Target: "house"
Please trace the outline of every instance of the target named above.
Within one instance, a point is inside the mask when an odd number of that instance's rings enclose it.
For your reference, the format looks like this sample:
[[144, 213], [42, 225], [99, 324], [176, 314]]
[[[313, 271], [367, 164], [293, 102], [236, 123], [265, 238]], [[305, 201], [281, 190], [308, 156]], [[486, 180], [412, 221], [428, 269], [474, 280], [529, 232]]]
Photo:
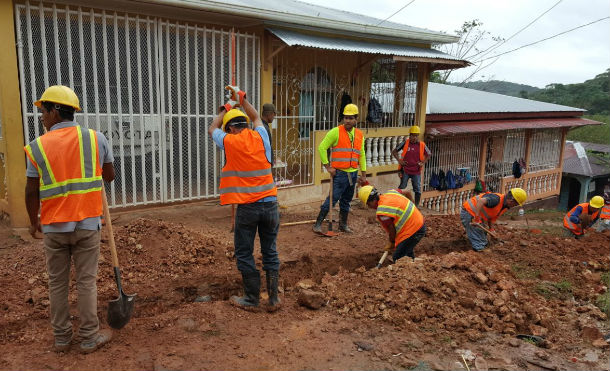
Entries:
[[[433, 70], [465, 67], [468, 62], [432, 49], [431, 45], [457, 42], [457, 36], [382, 20], [350, 12], [312, 5], [293, 0], [226, 0], [222, 2], [203, 0], [70, 0], [39, 2], [13, 0], [0, 3], [0, 37], [7, 49], [0, 55], [0, 177], [0, 211], [10, 214], [12, 226], [18, 227], [30, 224], [24, 207], [25, 159], [22, 146], [42, 133], [38, 112], [32, 104], [50, 84], [64, 84], [72, 87], [80, 98], [83, 111], [75, 117], [80, 124], [104, 132], [113, 148], [117, 177], [107, 190], [110, 207], [121, 208], [219, 197], [218, 186], [223, 153], [215, 147], [205, 130], [225, 98], [224, 86], [235, 76], [236, 84], [246, 92], [255, 106], [272, 101], [279, 111], [273, 126], [273, 146], [278, 160], [273, 172], [282, 188], [278, 197], [286, 203], [320, 199], [326, 194], [315, 148], [319, 135], [336, 125], [341, 102], [350, 100], [359, 106], [364, 125], [373, 84], [390, 81], [402, 88], [389, 90], [397, 103], [377, 135], [406, 135], [409, 125], [417, 124], [424, 128], [428, 77]], [[370, 169], [375, 175], [394, 167], [377, 163]], [[404, 107], [405, 98], [413, 104]]]
[[562, 210], [569, 210], [579, 203], [588, 202], [594, 195], [602, 195], [606, 192], [610, 192], [610, 145], [591, 143], [567, 141], [565, 146], [565, 150], [563, 156], [563, 175], [561, 185], [561, 191], [559, 203]]

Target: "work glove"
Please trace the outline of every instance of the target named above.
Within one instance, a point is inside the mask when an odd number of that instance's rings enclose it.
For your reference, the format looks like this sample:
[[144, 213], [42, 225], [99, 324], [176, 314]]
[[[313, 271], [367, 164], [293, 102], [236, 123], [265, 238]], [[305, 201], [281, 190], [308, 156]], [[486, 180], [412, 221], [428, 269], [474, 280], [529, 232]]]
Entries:
[[224, 105], [220, 106], [219, 111], [225, 110], [227, 112], [239, 105], [237, 101], [233, 100], [228, 100]]
[[243, 105], [243, 101], [246, 97], [246, 93], [245, 92], [240, 90], [239, 86], [228, 85], [224, 88], [229, 91], [229, 98], [232, 100], [238, 101], [240, 105]]

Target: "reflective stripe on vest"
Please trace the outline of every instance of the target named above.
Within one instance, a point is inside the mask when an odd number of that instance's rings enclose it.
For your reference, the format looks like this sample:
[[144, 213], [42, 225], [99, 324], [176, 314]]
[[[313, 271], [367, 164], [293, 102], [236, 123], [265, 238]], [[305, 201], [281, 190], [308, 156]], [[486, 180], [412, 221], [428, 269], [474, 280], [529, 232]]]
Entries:
[[331, 154], [330, 163], [332, 167], [340, 169], [359, 168], [359, 162], [363, 140], [362, 132], [358, 129], [354, 127], [353, 141], [349, 139], [349, 135], [343, 124], [338, 127], [339, 137], [336, 146], [331, 148]]
[[221, 178], [219, 191], [221, 204], [241, 204], [252, 203], [266, 197], [277, 195], [277, 191], [272, 175], [271, 165], [266, 157], [264, 145], [259, 133], [249, 129], [245, 129], [238, 133], [225, 135], [224, 142], [226, 161], [221, 173]]
[[[399, 192], [393, 190], [387, 192], [381, 196], [379, 205], [376, 212], [377, 216], [386, 216], [391, 217], [395, 220], [393, 222], [396, 232], [396, 238], [395, 242], [396, 246], [419, 230], [423, 224], [423, 217], [411, 201]], [[395, 206], [387, 204], [386, 202], [401, 206]], [[413, 223], [406, 223], [410, 221]], [[399, 196], [396, 198], [393, 196]]]
[[64, 197], [70, 194], [82, 194], [95, 191], [100, 191], [102, 186], [102, 180], [101, 173], [96, 176], [97, 168], [97, 145], [94, 131], [90, 129], [82, 130], [80, 126], [75, 126], [79, 143], [81, 178], [73, 178], [57, 181], [56, 177], [44, 149], [41, 136], [37, 138], [34, 145], [27, 145], [25, 148], [26, 152], [30, 155], [36, 166], [40, 175], [40, 184], [39, 188], [41, 201], [59, 197]]
[[[500, 198], [499, 204], [492, 208], [485, 207], [484, 205], [481, 209], [481, 219], [494, 222], [497, 218], [503, 214], [507, 209], [503, 208], [504, 201], [505, 195], [501, 194], [493, 193]], [[469, 199], [462, 204], [463, 208], [471, 215], [476, 218], [475, 212], [477, 204], [483, 199], [484, 193], [483, 195], [475, 196]]]
[[610, 219], [610, 205], [606, 205], [602, 207], [601, 211], [600, 218], [605, 219]]
[[[580, 235], [584, 233], [581, 224], [575, 224], [570, 221], [570, 217], [578, 206], [582, 207], [582, 211], [581, 215], [589, 213], [589, 203], [582, 203], [573, 207], [564, 217], [564, 226], [571, 231], [576, 235]], [[600, 210], [599, 210], [591, 215], [591, 223], [587, 228], [591, 226], [600, 215]]]

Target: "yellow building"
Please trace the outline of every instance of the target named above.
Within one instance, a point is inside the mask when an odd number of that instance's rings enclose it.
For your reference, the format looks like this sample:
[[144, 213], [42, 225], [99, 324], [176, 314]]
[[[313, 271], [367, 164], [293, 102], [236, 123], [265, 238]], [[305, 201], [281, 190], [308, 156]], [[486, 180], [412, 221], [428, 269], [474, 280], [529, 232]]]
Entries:
[[[341, 104], [349, 100], [360, 107], [359, 125], [368, 137], [398, 138], [406, 134], [410, 125], [424, 126], [428, 76], [434, 70], [467, 66], [467, 62], [432, 49], [430, 45], [457, 42], [457, 36], [379, 20], [362, 15], [287, 0], [252, 2], [234, 0], [225, 2], [174, 0], [29, 2], [1, 1], [0, 18], [1, 37], [6, 48], [0, 58], [0, 210], [10, 214], [12, 226], [19, 227], [29, 225], [24, 205], [25, 159], [22, 146], [42, 133], [39, 114], [32, 104], [49, 85], [62, 84], [72, 87], [80, 98], [83, 111], [76, 115], [77, 123], [106, 133], [114, 153], [117, 178], [107, 190], [111, 207], [118, 208], [218, 197], [219, 172], [224, 155], [213, 144], [205, 129], [225, 99], [224, 86], [230, 82], [234, 70], [237, 84], [257, 107], [271, 101], [279, 109], [272, 130], [276, 162], [274, 172], [281, 189], [280, 201], [304, 202], [322, 198], [324, 178], [315, 149], [325, 131], [336, 125]], [[367, 117], [373, 98], [384, 94], [396, 97], [391, 111], [377, 117]], [[382, 159], [368, 170], [374, 175], [395, 170], [395, 165]], [[384, 140], [385, 147], [394, 143], [389, 139]]]

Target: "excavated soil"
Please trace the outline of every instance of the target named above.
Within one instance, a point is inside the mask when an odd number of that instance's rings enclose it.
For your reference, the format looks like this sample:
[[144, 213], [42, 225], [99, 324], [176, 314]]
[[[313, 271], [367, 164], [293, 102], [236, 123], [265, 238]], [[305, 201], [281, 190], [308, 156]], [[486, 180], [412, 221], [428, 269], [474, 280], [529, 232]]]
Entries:
[[[106, 347], [89, 355], [78, 354], [76, 345], [70, 352], [57, 354], [51, 351], [52, 334], [48, 320], [49, 303], [42, 241], [16, 236], [2, 219], [0, 225], [0, 369], [175, 370], [215, 369], [241, 370], [362, 369], [432, 369], [445, 370], [468, 369], [545, 370], [575, 370], [607, 369], [609, 360], [608, 317], [595, 304], [608, 297], [609, 235], [594, 232], [579, 241], [563, 238], [557, 213], [542, 213], [524, 223], [508, 216], [497, 229], [503, 241], [478, 254], [470, 249], [457, 216], [427, 216], [427, 235], [416, 248], [417, 261], [403, 259], [374, 270], [387, 238], [373, 217], [373, 211], [355, 207], [348, 221], [356, 233], [330, 238], [314, 236], [309, 225], [281, 227], [277, 245], [282, 263], [280, 284], [283, 307], [278, 313], [245, 312], [228, 304], [228, 297], [240, 293], [241, 280], [234, 261], [229, 208], [201, 203], [115, 214], [113, 221], [125, 293], [138, 293], [133, 319], [124, 329], [114, 332], [114, 340]], [[107, 242], [102, 243], [98, 280], [99, 314], [104, 328], [107, 304], [117, 293]], [[308, 205], [282, 210], [282, 223], [316, 218], [317, 205]], [[299, 305], [306, 289], [317, 291], [323, 307], [315, 311]], [[77, 327], [76, 288], [72, 282], [70, 296], [73, 324]], [[518, 339], [517, 335], [535, 335], [539, 338]], [[258, 245], [255, 254], [260, 268], [261, 260]]]

